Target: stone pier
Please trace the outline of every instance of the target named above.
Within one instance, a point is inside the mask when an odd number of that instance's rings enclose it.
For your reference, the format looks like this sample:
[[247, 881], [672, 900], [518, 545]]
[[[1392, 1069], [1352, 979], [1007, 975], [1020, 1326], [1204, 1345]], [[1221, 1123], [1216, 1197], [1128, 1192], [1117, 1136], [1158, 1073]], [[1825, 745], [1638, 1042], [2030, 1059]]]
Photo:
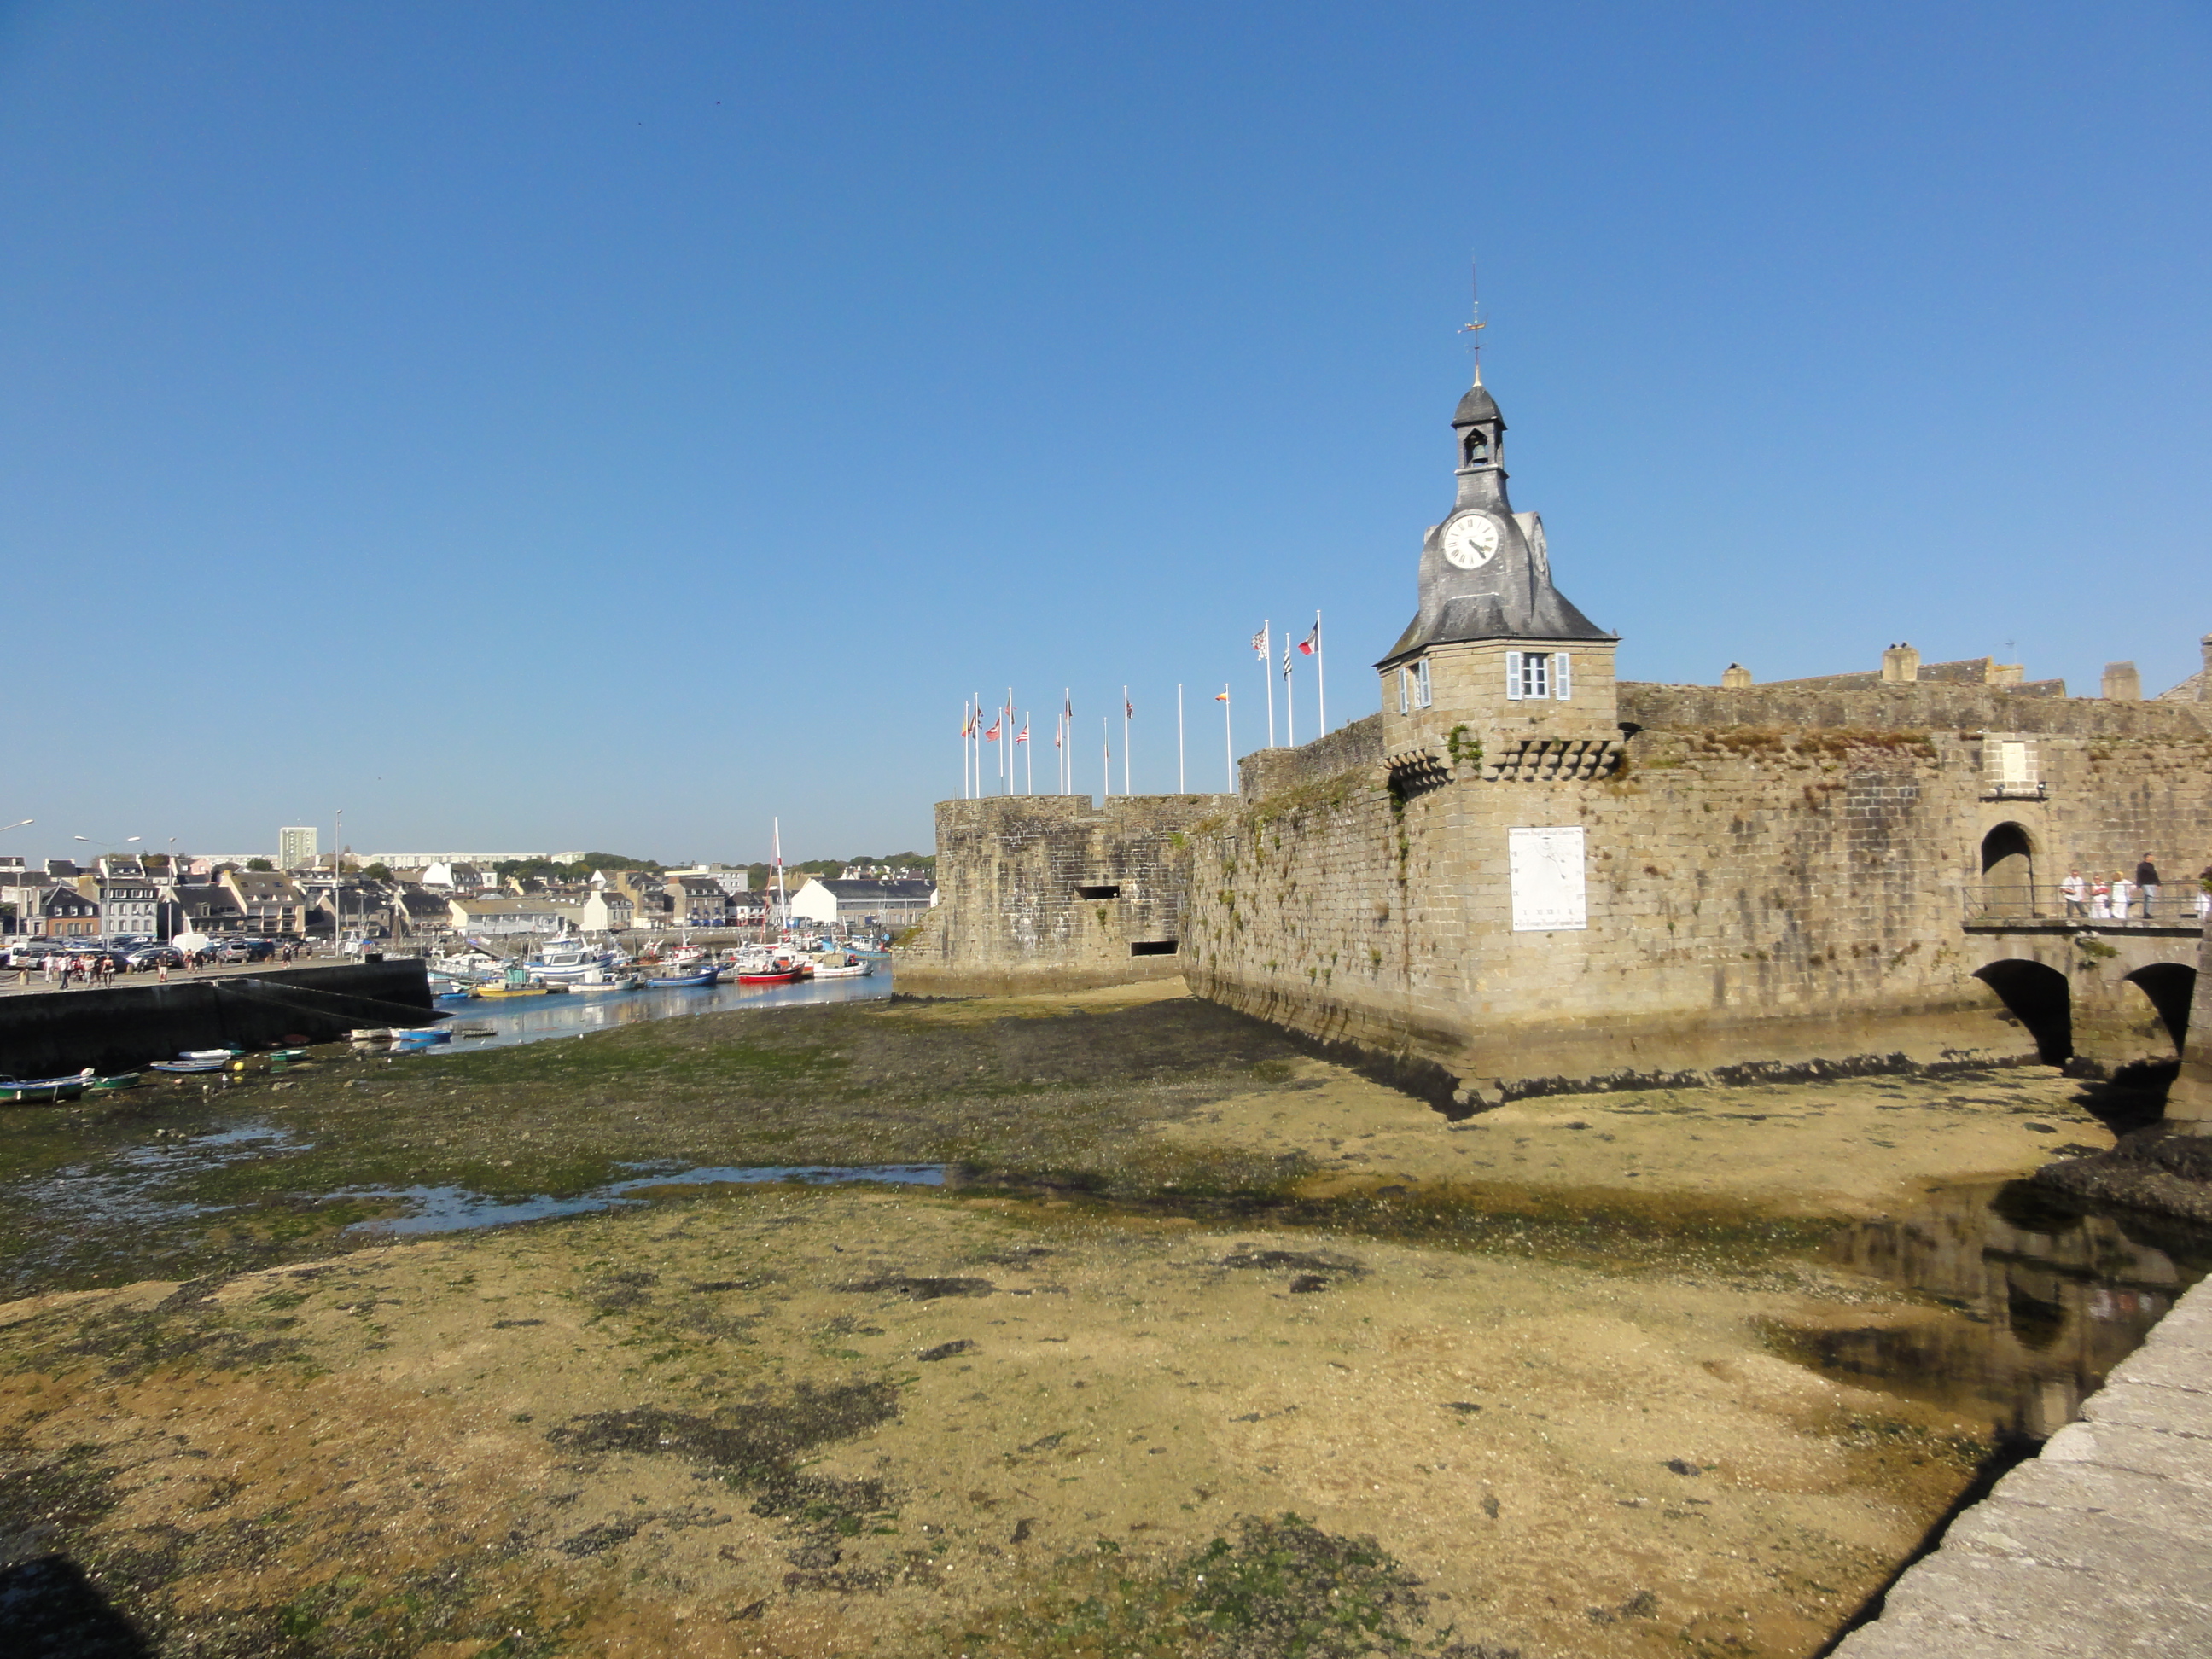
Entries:
[[2212, 1651], [2212, 1279], [2190, 1291], [2082, 1407], [2081, 1418], [2051, 1437], [2039, 1457], [2015, 1468], [1948, 1528], [1938, 1550], [1908, 1570], [1889, 1592], [1879, 1618], [1847, 1637], [1834, 1651], [1835, 1659], [2023, 1659], [2045, 1655], [2075, 1659], [2198, 1659]]

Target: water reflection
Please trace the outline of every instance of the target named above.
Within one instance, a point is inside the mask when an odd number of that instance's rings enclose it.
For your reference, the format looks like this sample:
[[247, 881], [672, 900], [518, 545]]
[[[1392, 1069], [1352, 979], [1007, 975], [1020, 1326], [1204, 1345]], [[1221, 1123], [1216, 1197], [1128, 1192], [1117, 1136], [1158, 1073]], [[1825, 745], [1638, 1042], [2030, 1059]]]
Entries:
[[453, 1043], [425, 1051], [427, 1057], [584, 1034], [632, 1024], [746, 1007], [776, 1007], [888, 998], [892, 990], [890, 964], [882, 963], [870, 975], [774, 986], [720, 985], [704, 988], [646, 988], [607, 994], [576, 993], [520, 999], [485, 999], [441, 1006], [452, 1013]]
[[1946, 1188], [1904, 1217], [1854, 1224], [1832, 1237], [1823, 1253], [1830, 1261], [1923, 1292], [1947, 1311], [1843, 1328], [1793, 1328], [1778, 1334], [1783, 1346], [1828, 1375], [1932, 1401], [1985, 1419], [1997, 1430], [2041, 1440], [2064, 1425], [2180, 1294], [2212, 1269], [2212, 1231], [2154, 1218], [2087, 1212], [2024, 1182]]

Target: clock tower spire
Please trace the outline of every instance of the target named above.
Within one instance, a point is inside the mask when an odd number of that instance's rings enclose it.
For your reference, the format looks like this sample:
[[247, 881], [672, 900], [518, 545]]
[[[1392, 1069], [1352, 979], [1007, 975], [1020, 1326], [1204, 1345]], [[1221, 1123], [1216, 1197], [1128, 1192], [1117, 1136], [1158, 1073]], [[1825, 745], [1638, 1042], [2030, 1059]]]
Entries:
[[[1470, 746], [1486, 756], [1484, 777], [1520, 776], [1525, 757], [1551, 754], [1557, 744], [1576, 757], [1569, 770], [1583, 774], [1607, 766], [1619, 742], [1612, 668], [1617, 638], [1593, 623], [1554, 586], [1541, 519], [1511, 508], [1502, 456], [1506, 422], [1477, 362], [1473, 381], [1454, 411], [1455, 500], [1446, 519], [1426, 532], [1419, 560], [1418, 613], [1381, 663], [1386, 752], [1419, 769], [1443, 753], [1454, 775]], [[1465, 331], [1485, 327], [1479, 317]]]

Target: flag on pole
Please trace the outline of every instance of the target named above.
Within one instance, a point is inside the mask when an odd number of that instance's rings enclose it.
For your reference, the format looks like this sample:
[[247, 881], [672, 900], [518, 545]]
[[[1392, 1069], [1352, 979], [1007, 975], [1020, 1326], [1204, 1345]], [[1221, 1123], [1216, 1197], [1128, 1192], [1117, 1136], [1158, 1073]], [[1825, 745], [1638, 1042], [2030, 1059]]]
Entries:
[[1257, 655], [1264, 660], [1267, 653], [1268, 640], [1268, 627], [1264, 623], [1261, 629], [1256, 630], [1252, 640], [1252, 647]]
[[1029, 725], [1026, 717], [1020, 731], [1014, 738], [1014, 741], [1025, 744], [1030, 741]]
[[1222, 693], [1216, 694], [1213, 700], [1227, 702], [1231, 702], [1231, 696], [1228, 690], [1224, 690]]
[[1282, 672], [1286, 677], [1291, 673], [1294, 659], [1291, 641], [1286, 637], [1282, 659]]
[[986, 740], [997, 741], [1000, 735], [1000, 721], [995, 713], [994, 721], [983, 734]]
[[1133, 718], [1133, 704], [1125, 695], [1125, 719]]
[[1310, 656], [1317, 651], [1321, 629], [1317, 621], [1313, 629], [1304, 641], [1299, 642], [1298, 648], [1301, 653]]

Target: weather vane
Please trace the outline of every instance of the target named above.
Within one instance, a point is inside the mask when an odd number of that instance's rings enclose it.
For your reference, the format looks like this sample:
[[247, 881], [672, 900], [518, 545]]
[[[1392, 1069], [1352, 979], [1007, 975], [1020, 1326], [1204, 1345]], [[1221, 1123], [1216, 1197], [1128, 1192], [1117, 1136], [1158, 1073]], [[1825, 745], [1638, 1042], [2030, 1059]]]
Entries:
[[1475, 261], [1470, 260], [1470, 276], [1471, 320], [1457, 331], [1471, 335], [1471, 345], [1474, 359], [1474, 380], [1475, 384], [1480, 384], [1480, 332], [1488, 325], [1481, 318], [1479, 296], [1479, 275]]

